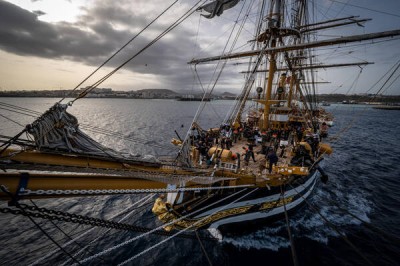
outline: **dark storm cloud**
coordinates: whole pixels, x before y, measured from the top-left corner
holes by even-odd
[[[117,6],[113,1],[102,0],[96,1],[94,6],[83,8],[84,14],[78,18],[77,22],[73,23],[62,22],[58,23],[49,23],[38,20],[39,14],[27,11],[11,3],[0,0],[0,49],[18,55],[57,59],[67,59],[80,62],[89,65],[98,66],[115,51],[150,22],[152,18],[156,17],[160,11],[150,12],[147,16],[143,16],[144,10],[140,9],[137,1],[138,9],[132,12],[126,5],[132,3],[128,1],[119,1]],[[195,45],[189,40],[194,34],[183,26],[179,26],[165,38],[159,41],[128,64],[125,68],[144,74],[156,74],[162,79],[169,80],[170,86],[188,86],[181,83],[187,83],[193,79],[192,75],[186,62],[191,59],[186,56],[192,53]],[[153,25],[150,30],[151,38],[144,34],[139,37],[117,58],[111,62],[111,66],[117,66],[122,62],[136,53],[167,27],[168,23],[164,22]]]
[[[0,23],[2,26],[0,29],[0,48],[8,52],[23,55],[35,56],[47,58],[54,58],[69,57],[76,60],[82,56],[95,56],[108,50],[106,45],[101,40],[100,35],[88,31],[84,31],[71,24],[63,23],[52,24],[38,20],[38,15],[18,7],[8,2],[0,1]]]

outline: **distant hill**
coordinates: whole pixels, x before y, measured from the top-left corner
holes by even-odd
[[[180,89],[182,90],[177,90],[179,94],[186,95],[188,95],[203,96],[204,92],[199,89]],[[224,92],[222,93],[214,91],[211,95],[213,95],[210,97],[225,98],[234,98],[238,95],[233,93],[228,92]]]
[[[136,91],[138,93],[148,93],[150,92],[156,94],[161,94],[166,95],[168,94],[173,95],[177,95],[181,94],[174,91],[167,89],[144,89]]]
[[[233,93],[227,92],[223,92],[220,96],[223,98],[236,98],[237,96],[238,95]]]
[[[237,96],[238,95],[230,92],[224,91],[226,92],[221,93],[219,96],[221,99],[232,100],[236,99]]]

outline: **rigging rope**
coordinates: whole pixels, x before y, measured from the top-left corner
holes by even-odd
[[[15,210],[8,208],[0,208],[0,213],[10,213],[15,215],[19,215],[21,214],[28,217],[33,221],[32,217],[69,222],[88,225],[97,226],[108,228],[138,232],[161,235],[162,236],[170,236],[173,235],[169,232],[163,231],[160,227],[155,230],[153,229],[126,224],[99,219],[97,218],[87,217],[80,215],[72,214],[65,212],[51,210],[44,208],[40,208],[36,210],[40,212],[36,213],[24,210],[25,207],[31,210],[36,209],[34,206],[20,205],[16,205],[22,210]],[[195,237],[188,234],[178,234],[182,237],[192,239]],[[54,241],[61,250],[64,250],[59,244]],[[209,237],[203,239],[212,240],[216,240],[213,238]],[[92,256],[97,258],[99,256],[97,254]],[[44,213],[50,213],[48,214],[42,214]],[[53,214],[55,215],[48,215]],[[50,236],[47,237],[51,238]]]
[[[143,48],[136,53],[127,60],[125,61],[119,66],[90,86],[85,90],[77,97],[73,100],[68,103],[72,105],[75,101],[84,97],[90,92],[93,90],[114,74],[123,67],[139,55],[144,51],[150,47],[155,43],[162,38],[168,33],[178,26],[195,12],[196,12],[197,8],[196,8],[200,3],[201,2],[205,3],[207,1],[205,0],[200,0],[196,3],[185,13],[173,23],[165,30]]]
[[[204,100],[208,93],[211,95],[221,75],[223,70],[226,66],[227,60],[219,59],[217,65],[215,68],[212,76],[210,80],[213,80],[216,74],[221,61],[223,61],[221,68],[211,88],[209,84],[203,95],[202,100],[200,104],[192,121],[192,124],[198,121],[199,116],[206,106],[206,102]],[[188,154],[189,150],[187,146],[188,142],[191,132],[191,126],[187,132],[183,142],[182,141],[182,146],[178,154],[177,159],[180,158],[182,162],[188,164],[187,166],[191,166],[191,162],[182,160],[182,158],[189,158]],[[236,35],[236,37],[231,46],[229,53],[231,53],[236,43],[242,29],[247,18],[243,20],[239,30]],[[236,20],[235,23],[230,34],[226,43],[223,49],[222,53],[223,55],[228,46],[229,42],[238,23]],[[245,1],[238,15],[239,18],[242,13],[245,6]],[[254,0],[249,6],[248,11],[250,8],[254,2]]]
[[[118,221],[120,223],[127,219],[130,216],[135,212],[136,212],[137,208],[141,207],[142,206],[146,206],[146,203],[150,201],[154,196],[156,194],[150,194],[145,197],[141,198],[138,202],[135,203],[131,206],[126,209],[128,209],[140,203],[140,206],[132,210]],[[83,252],[90,245],[94,243],[102,237],[106,235],[111,229],[107,229],[107,230],[91,241],[87,244],[85,248],[83,248],[75,253],[73,254],[75,258],[76,257]],[[69,264],[70,262],[70,260],[68,260],[63,263],[59,266],[64,266]],[[90,231],[95,228],[93,228],[88,231]],[[89,253],[93,255],[95,254]],[[144,201],[143,203],[141,202]]]
[[[9,109],[4,107],[0,107],[0,109],[5,110],[12,112],[21,114],[29,116],[36,118],[36,116],[29,114],[24,113],[19,111]]]
[[[191,7],[191,8],[159,35],[138,52],[123,63],[119,66],[89,87],[81,93],[73,100],[68,103],[68,106],[70,106],[77,100],[86,96],[90,92],[110,77],[129,62],[144,51],[151,46],[184,21],[192,14],[197,10],[197,6],[202,2],[205,4],[206,0],[200,0]],[[11,140],[7,143],[2,145],[7,147],[0,151],[0,156],[4,152],[6,148],[10,146],[12,142],[18,139],[20,135],[21,135],[28,130],[24,129],[23,131],[18,134]],[[52,108],[57,108],[62,104],[57,103]],[[66,143],[70,151],[72,146],[68,143]],[[88,148],[90,151],[90,147],[86,145],[84,148],[84,150]],[[34,121],[40,126],[38,119]],[[59,137],[57,132],[55,136],[53,133],[53,137]],[[81,136],[84,135],[83,132],[79,132]],[[40,124],[44,125],[45,121]],[[50,133],[50,131],[46,133],[46,135]],[[40,136],[44,138],[44,134]],[[93,144],[91,140],[88,142]],[[54,130],[54,125],[53,127],[51,130]],[[64,139],[67,140],[67,138]]]
[[[332,228],[345,242],[369,265],[373,266],[373,263],[366,257],[361,252],[347,237],[343,232],[342,232],[324,216],[321,213],[319,209],[311,204],[303,195],[299,194],[299,193],[296,188],[289,184],[303,199],[311,209],[317,213],[325,222],[328,226]],[[301,185],[299,185],[303,187],[305,186]]]
[[[54,221],[50,220],[50,223],[58,230],[64,235],[71,241],[73,241],[76,245],[82,249],[84,248],[83,245],[78,242],[74,240],[73,239],[73,238],[57,225]],[[33,200],[30,200],[30,201],[34,207],[38,209],[39,208]],[[103,261],[103,262],[107,262],[105,259],[101,258],[99,259]],[[76,255],[76,254],[74,254],[73,256],[75,259]],[[90,254],[94,254],[93,253],[89,251]],[[108,260],[108,265],[110,263]],[[63,245],[62,247],[64,248]],[[57,251],[56,249],[55,251]]]
[[[26,212],[24,207],[20,205],[13,195],[9,192],[5,186],[1,185],[0,187],[3,192],[9,195],[12,200],[15,204],[21,211],[23,215],[26,215],[29,219],[45,236],[52,242],[63,252],[67,255],[75,262],[79,265],[81,265],[79,261],[78,261],[67,251],[53,238],[30,216],[26,214],[29,214]]]
[[[92,227],[92,228],[88,230],[86,228],[83,233],[78,235],[77,237],[69,241],[62,245],[63,249],[64,248],[68,246],[86,235],[87,235],[96,229],[96,227]],[[44,256],[33,262],[34,263],[29,264],[29,266],[33,266],[38,264],[42,262],[44,260],[56,253],[59,250],[55,249]],[[147,198],[145,197],[140,200],[132,205],[126,208],[120,212],[112,216],[110,219],[111,220],[117,217],[138,204],[143,200]],[[132,214],[132,212],[136,211],[136,208],[132,209],[127,215],[117,222],[119,222],[123,221],[126,217],[127,217]],[[147,197],[151,197],[150,198],[155,194],[151,194]],[[78,252],[73,256],[75,257],[79,252]],[[107,229],[107,231],[105,232],[107,232],[111,229]],[[93,239],[93,241],[88,244],[90,244],[94,241]]]
[[[66,96],[62,98],[59,102],[60,103],[67,97],[71,95],[73,91],[74,91],[78,88],[86,81],[105,65],[113,58],[118,54],[127,46],[156,21],[164,14],[174,5],[179,1],[175,0],[173,3],[162,12],[148,24],[138,33],[119,49],[110,57],[104,62],[88,76],[82,81]]]
[[[254,192],[258,190],[258,188],[257,188],[253,190],[252,190],[244,195],[233,201],[227,205],[225,205],[217,209],[216,211],[209,215],[203,218],[196,222],[191,226],[179,231],[173,235],[165,239],[150,247],[135,255],[121,263],[117,265],[120,266],[124,265],[141,256],[159,246],[165,243],[171,239],[179,235],[193,227],[197,224],[202,222],[202,221],[207,219],[213,215],[214,214],[227,208],[238,201],[246,197]],[[211,205],[204,207],[207,208]],[[229,197],[225,198],[226,199]]]
[[[193,70],[192,66],[191,69],[195,77],[198,81],[201,89],[202,89],[203,93],[203,95],[207,95],[206,90],[205,90],[200,78],[199,74],[197,70],[197,65],[195,65]],[[219,120],[221,120],[221,116],[219,114],[215,109],[213,105],[210,104],[209,106],[210,106]]]
[[[11,111],[18,113],[19,112],[15,111],[16,110],[20,111],[20,114],[22,114],[34,117],[40,116],[42,113],[25,108],[18,106],[3,102],[0,102],[0,106],[3,106],[2,110],[5,107],[13,109],[16,109],[14,110],[13,110],[5,109]],[[36,116],[32,115],[35,114]]]
[[[381,81],[383,77],[387,75],[391,70],[393,70],[389,76],[385,81],[378,91],[376,93],[373,98],[370,99],[370,102],[373,102],[379,93],[383,90],[385,86],[398,70],[399,70],[400,66],[400,60],[396,62],[396,63],[378,80]],[[354,114],[353,118],[348,125],[341,130],[334,136],[329,138],[332,142],[337,141],[338,141],[342,134],[351,128],[359,116],[360,115],[363,113],[359,111],[358,116]],[[378,84],[376,83],[372,86],[374,87]],[[362,69],[361,69],[359,74],[362,74],[361,73]],[[357,76],[358,79],[360,75]],[[364,107],[367,108],[367,107],[368,106]]]
[[[25,126],[18,122],[16,122],[16,121],[1,114],[0,115],[0,116],[18,125],[22,127],[26,127]],[[0,109],[2,109],[1,107]]]
[[[140,235],[133,238],[127,240],[121,243],[109,248],[102,251],[93,256],[91,256],[80,261],[80,263],[85,263],[99,256],[101,256],[114,250],[120,248],[124,246],[148,235],[165,227],[166,226],[173,225],[175,222],[180,221],[189,217],[190,216],[202,211],[205,209],[217,204],[234,196],[235,196],[240,193],[247,190],[248,189],[244,189],[236,192],[231,195],[230,195],[225,198],[221,199],[216,202],[202,208],[190,214],[188,214],[168,223],[163,224],[160,226]]]
[[[23,253],[18,256],[14,256],[10,259],[5,261],[4,259],[2,262],[5,265],[18,265],[18,263],[22,260],[26,260],[26,255],[27,254]],[[35,249],[30,249],[30,254],[34,254],[38,252],[42,253],[43,250],[47,250],[49,247],[53,246],[53,243],[52,242],[46,245],[42,246],[41,246]],[[82,230],[72,233],[71,232],[75,230],[76,228],[70,232],[70,237],[71,236],[75,236],[79,235],[83,233],[88,230],[86,228]],[[61,241],[67,238],[65,237],[62,238],[57,241]],[[26,231],[31,230],[33,229],[31,228],[27,229],[25,229]],[[33,224],[34,228],[37,228],[34,226]]]
[[[294,266],[299,266],[295,247],[295,245],[294,240],[292,236],[288,214],[287,212],[285,199],[284,194],[285,192],[282,185],[280,186],[281,192],[281,196],[283,204],[285,217],[288,235],[290,241],[291,251],[293,263]]]
[[[17,141],[20,136],[27,131],[25,128],[23,130],[12,138],[10,139],[6,142],[1,145],[0,148],[3,147],[4,147],[0,152],[0,157],[2,153],[10,146]]]
[[[103,135],[115,137],[129,141],[161,149],[166,148],[170,148],[170,146],[154,143],[148,143],[147,144],[148,140],[144,139],[129,137],[124,136],[122,133],[109,130],[94,126],[88,124],[80,123],[80,126],[85,129],[94,133],[102,134]],[[3,102],[0,102],[0,109],[4,109],[13,112],[18,113],[29,116],[34,117],[40,116],[42,113],[29,109],[20,107],[15,105],[8,104]],[[25,128],[25,126],[7,117],[0,114],[3,117]],[[15,110],[20,110],[24,112],[21,112]],[[1,107],[2,106],[8,107],[7,108]],[[10,107],[12,109],[6,109]]]
[[[373,9],[368,8],[364,6],[360,6],[351,4],[348,3],[351,1],[349,1],[346,3],[341,2],[336,0],[330,0],[328,1],[339,3],[345,5],[347,5],[363,9],[379,13],[388,15],[393,16],[400,17],[400,15],[396,14],[383,11],[381,11]]]
[[[200,238],[197,230],[195,230],[195,233],[198,240],[201,248],[210,266],[212,266],[212,263],[206,251],[202,242]]]
[[[99,128],[88,125],[82,124],[82,128],[88,131],[95,133],[101,134],[106,136],[115,137],[120,139],[129,141],[131,142],[140,144],[145,145],[151,147],[162,149],[168,148],[168,149],[172,147],[170,145],[154,143],[149,143],[149,141],[145,139],[129,137],[124,136],[122,133],[118,132],[114,132],[110,130],[104,129]]]

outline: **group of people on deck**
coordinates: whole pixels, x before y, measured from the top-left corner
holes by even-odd
[[[279,159],[276,153],[278,149],[281,138],[287,139],[288,135],[282,130],[271,130],[267,132],[260,132],[257,127],[252,131],[252,135],[247,138],[248,140],[247,147],[242,147],[245,165],[248,165],[251,158],[255,163],[256,161],[254,153],[254,148],[257,144],[257,143],[261,144],[261,148],[258,154],[262,154],[265,156],[261,162],[260,167],[260,173],[265,167],[266,160],[268,161],[269,171],[271,174],[273,165],[276,165]],[[282,149],[285,147],[281,147]]]
[[[232,127],[229,125],[222,125],[220,129],[220,134],[221,140],[220,142],[221,148],[227,149],[231,149],[232,145],[236,143],[244,138],[247,139],[247,145],[242,147],[242,154],[245,166],[249,165],[250,160],[257,162],[255,155],[255,147],[259,144],[261,144],[261,149],[256,153],[264,155],[263,161],[259,163],[265,168],[265,162],[269,161],[269,171],[271,174],[273,165],[276,165],[279,159],[276,153],[279,147],[280,140],[287,140],[291,132],[289,128],[277,130],[261,131],[256,127],[250,123],[241,123],[236,128]],[[284,147],[281,147],[281,154],[283,157]]]
[[[268,163],[268,169],[270,174],[274,165],[278,164],[279,157],[284,157],[286,146],[293,143],[294,139],[307,141],[314,150],[320,139],[310,138],[304,138],[305,130],[300,123],[296,124],[294,123],[285,128],[277,129],[271,129],[267,131],[262,131],[257,127],[248,123],[241,123],[236,127],[226,124],[222,125],[213,132],[209,131],[203,131],[192,138],[194,146],[198,149],[200,156],[200,162],[206,160],[208,167],[212,162],[217,163],[220,158],[216,158],[217,156],[210,155],[208,151],[211,147],[216,146],[224,150],[229,150],[239,141],[243,139],[247,139],[247,145],[242,147],[241,155],[234,153],[231,160],[236,160],[238,155],[243,157],[244,165],[248,166],[250,161],[257,162],[255,154],[255,147],[260,145],[261,147],[256,153],[264,155],[262,159],[258,156],[260,160],[260,172],[263,164],[264,170],[267,161]],[[323,124],[321,127],[322,131],[325,129]],[[278,155],[278,150],[280,150]]]

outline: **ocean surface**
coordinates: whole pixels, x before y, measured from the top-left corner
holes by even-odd
[[[334,153],[323,161],[323,167],[329,176],[328,184],[319,183],[309,200],[310,205],[306,205],[289,217],[298,261],[300,265],[400,265],[400,111],[374,109],[370,106],[334,104],[325,108],[335,116],[334,124],[329,133]],[[93,257],[82,265],[117,265],[128,260],[127,265],[209,265],[208,257],[212,265],[294,265],[285,221],[277,222],[241,236],[227,237],[220,242],[176,237],[171,239],[162,236],[150,235],[139,238],[137,233],[58,222],[53,223],[36,218],[37,223],[77,260]],[[81,99],[67,110],[78,118],[82,129],[99,142],[107,146],[126,153],[159,156],[176,154],[176,149],[170,143],[171,138],[176,137],[175,130],[182,137],[186,134],[200,103],[168,100],[109,99]],[[8,214],[0,214],[0,265],[70,265],[75,264],[68,255],[62,252],[27,218]],[[38,206],[106,219],[152,228],[161,225],[150,211],[156,195],[145,199],[145,195],[110,196],[33,201]],[[231,106],[233,101],[212,101],[207,104],[199,119],[199,124],[205,128],[218,126]],[[12,136],[21,131],[23,125],[31,123],[34,118],[0,108],[0,135]],[[12,104],[40,112],[45,111],[55,103],[56,99],[46,98],[0,98],[0,102]],[[126,139],[120,139],[116,133],[105,135],[84,129],[88,125],[123,134]]]

